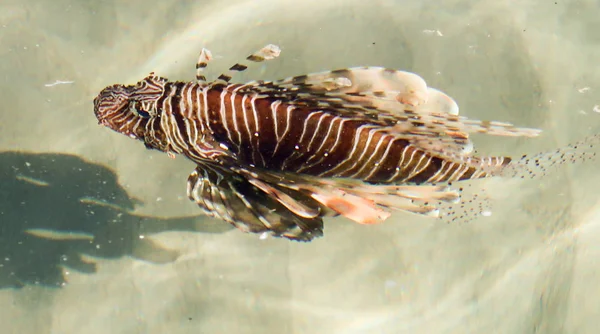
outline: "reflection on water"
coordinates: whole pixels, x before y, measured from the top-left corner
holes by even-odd
[[[108,333],[382,333],[546,332],[595,333],[599,295],[594,283],[598,280],[598,177],[593,164],[565,168],[538,182],[489,183],[498,199],[492,217],[463,225],[443,225],[421,218],[400,214],[380,226],[359,226],[336,218],[325,222],[326,237],[306,245],[229,232],[226,224],[196,217],[198,211],[185,197],[185,179],[194,166],[181,159],[171,160],[144,149],[132,141],[97,126],[90,100],[109,83],[133,83],[153,71],[172,80],[193,80],[196,57],[202,47],[210,48],[215,58],[207,75],[217,74],[244,55],[270,42],[282,46],[282,57],[244,75],[240,80],[281,78],[297,74],[358,65],[377,65],[413,71],[458,100],[463,115],[479,119],[495,119],[545,129],[541,140],[475,140],[480,153],[516,155],[549,150],[600,131],[599,106],[600,12],[596,0],[557,1],[471,1],[377,1],[377,6],[365,1],[214,1],[166,3],[104,1],[92,4],[71,0],[51,3],[8,1],[0,12],[0,97],[4,102],[0,116],[0,289],[0,320],[7,332]]]

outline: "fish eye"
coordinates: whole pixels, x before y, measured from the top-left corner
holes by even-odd
[[[138,103],[140,102],[134,101],[136,102],[131,102],[129,106],[130,111],[135,115],[144,118],[150,118],[150,113],[147,111],[142,109],[140,104]]]

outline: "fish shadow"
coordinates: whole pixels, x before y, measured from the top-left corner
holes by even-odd
[[[135,214],[131,211],[140,201],[128,195],[125,189],[119,184],[115,173],[107,167],[86,161],[74,155],[25,153],[8,151],[0,153],[0,288],[19,288],[28,285],[41,285],[51,287],[60,287],[66,284],[65,271],[73,270],[91,274],[97,272],[94,258],[115,259],[126,256],[155,263],[170,263],[180,255],[177,251],[160,246],[147,236],[170,231],[183,231],[207,233],[222,233],[233,228],[227,224],[209,220],[202,216],[190,216],[166,218]]]

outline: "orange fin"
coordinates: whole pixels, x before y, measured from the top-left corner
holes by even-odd
[[[376,202],[354,195],[347,193],[340,189],[333,189],[329,190],[325,188],[315,187],[311,189],[308,187],[301,187],[312,191],[311,197],[318,201],[325,206],[331,209],[341,215],[360,224],[374,224],[379,223],[388,218],[392,214],[378,207]]]

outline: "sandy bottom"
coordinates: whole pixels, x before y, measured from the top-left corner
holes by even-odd
[[[194,166],[189,162],[145,150],[141,144],[96,125],[91,101],[102,88],[113,83],[134,83],[152,70],[173,80],[193,80],[196,57],[202,46],[211,49],[215,58],[208,73],[214,77],[242,57],[270,42],[282,46],[282,57],[250,71],[238,80],[268,79],[358,65],[377,65],[413,71],[458,100],[462,114],[473,118],[501,120],[544,129],[543,138],[527,140],[477,138],[476,145],[481,153],[518,155],[557,148],[600,130],[600,9],[596,0],[553,1],[467,0],[437,1],[259,1],[182,1],[177,6],[161,1],[52,1],[7,1],[0,12],[0,227],[0,321],[3,333],[548,333],[596,333],[600,306],[600,212],[597,168],[593,163],[566,167],[539,181],[486,183],[498,199],[492,215],[464,225],[450,225],[399,213],[380,226],[362,226],[340,219],[326,221],[326,236],[307,245],[243,234],[220,222],[203,218],[185,196],[185,179]]]

